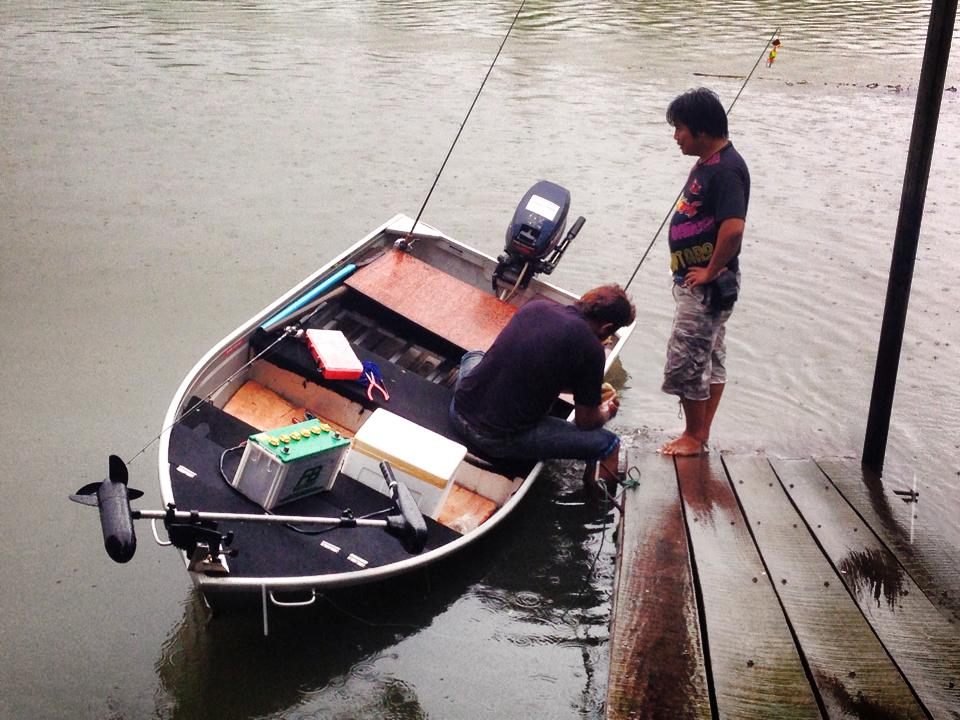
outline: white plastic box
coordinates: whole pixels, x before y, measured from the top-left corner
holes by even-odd
[[[342,473],[386,495],[391,495],[378,463],[384,460],[389,462],[396,479],[407,486],[424,515],[436,519],[453,485],[453,476],[466,455],[466,447],[379,407],[358,430],[344,459]]]

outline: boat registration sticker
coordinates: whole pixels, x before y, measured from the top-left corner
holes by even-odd
[[[352,553],[347,556],[347,560],[357,565],[362,568],[366,568],[368,561]]]
[[[532,195],[527,205],[526,209],[551,221],[555,220],[560,207],[554,203],[544,198],[537,195]]]

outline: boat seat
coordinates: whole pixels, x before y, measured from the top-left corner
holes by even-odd
[[[500,300],[491,294],[441,271],[405,252],[390,250],[370,264],[359,269],[344,282],[347,286],[465,351],[472,350],[487,350],[517,310],[515,306]]]

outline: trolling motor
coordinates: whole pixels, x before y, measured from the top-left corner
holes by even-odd
[[[395,478],[389,464],[381,462],[381,470],[390,490],[396,512],[385,519],[355,518],[348,509],[338,518],[329,517],[189,511],[178,510],[171,504],[164,511],[132,509],[129,502],[142,496],[142,491],[129,488],[127,466],[119,456],[110,455],[108,477],[101,482],[87,484],[68,498],[72,501],[98,508],[106,553],[117,563],[127,563],[136,552],[135,519],[163,519],[171,544],[185,552],[190,560],[190,569],[202,572],[228,572],[218,559],[222,555],[235,555],[237,550],[226,550],[233,542],[233,533],[220,534],[217,523],[221,521],[239,521],[275,524],[322,525],[342,527],[378,526],[399,539],[407,551],[414,554],[420,553],[426,545],[428,531],[426,523],[409,489]]]
[[[506,299],[520,288],[526,288],[533,276],[539,273],[551,274],[556,267],[568,246],[577,235],[585,221],[583,216],[577,218],[567,235],[563,236],[571,199],[569,190],[548,181],[539,181],[528,190],[517,207],[512,220],[506,231],[506,243],[503,254],[498,257],[498,263],[492,277],[493,290],[502,300]]]

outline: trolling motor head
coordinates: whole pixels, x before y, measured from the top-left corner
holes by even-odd
[[[73,501],[98,508],[106,552],[115,562],[124,563],[128,561],[134,556],[136,549],[136,538],[130,504],[130,500],[139,498],[144,494],[140,491],[128,488],[128,477],[127,466],[121,458],[110,454],[108,478],[99,483],[89,483],[69,497]]]
[[[425,520],[408,488],[396,480],[389,462],[383,461],[378,465],[391,493],[395,506],[398,513],[387,516],[387,532],[399,539],[407,551],[416,554],[420,553],[425,547],[428,537],[428,531]]]
[[[552,273],[569,244],[576,236],[585,221],[584,217],[579,217],[567,235],[563,237],[571,199],[569,191],[549,181],[538,181],[523,196],[506,231],[506,242],[503,254],[498,257],[498,264],[493,275],[493,290],[498,294],[500,285],[526,287],[533,276],[538,273]]]

